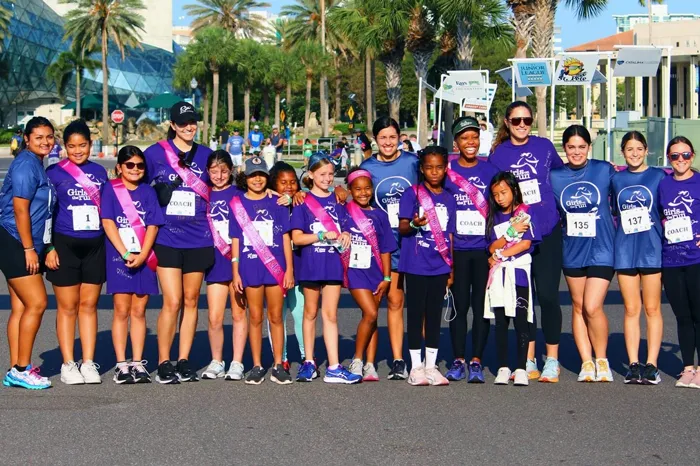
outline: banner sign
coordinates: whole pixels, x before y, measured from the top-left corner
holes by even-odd
[[[580,54],[572,53],[563,55],[559,62],[555,75],[555,83],[557,86],[562,85],[590,85],[594,77],[599,58],[597,54]]]
[[[508,67],[495,72],[511,87],[513,87],[512,68]],[[516,97],[527,97],[532,95],[532,92],[527,88],[521,87],[516,84],[515,91]]]
[[[606,76],[602,74],[599,70],[596,70],[593,78],[591,84],[594,85],[599,84],[603,84],[607,83],[607,79]]]
[[[548,61],[527,61],[521,62],[515,61],[516,73],[516,82],[518,86],[531,87],[547,87],[551,85],[550,67]]]
[[[459,72],[453,72],[448,75],[442,75],[443,79],[438,95],[441,99],[449,101],[457,104],[461,104],[462,100],[466,98],[480,99],[486,97],[486,91],[483,73],[479,71],[461,71]]]
[[[494,99],[497,88],[497,84],[490,84],[486,84],[487,97],[480,99],[465,98],[462,103],[462,107],[463,111],[468,112],[488,113],[489,112]]]
[[[663,49],[654,47],[644,48],[627,48],[621,47],[618,52],[614,74],[615,77],[656,77],[662,54]]]

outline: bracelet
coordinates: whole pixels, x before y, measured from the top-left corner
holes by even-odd
[[[325,231],[319,231],[317,234],[319,241],[325,241]]]
[[[414,229],[418,230],[421,228],[417,226],[416,226],[413,221],[412,219],[409,223],[409,226]]]
[[[231,260],[232,264],[233,263],[239,262],[239,257],[233,257]]]
[[[515,230],[513,226],[509,226],[506,233],[510,238],[514,238],[518,236],[518,232]]]
[[[494,253],[499,261],[505,261],[508,259],[502,255],[503,250],[501,249],[497,249]]]
[[[56,250],[54,249],[56,248],[52,245],[48,245],[46,249],[46,253]]]
[[[384,276],[383,279],[383,281],[387,282],[391,282],[392,281],[391,276]]]
[[[35,251],[35,247],[33,245],[32,247],[26,248],[24,248],[24,252],[31,251]]]
[[[128,251],[127,251],[122,255],[122,258],[123,260],[127,260],[127,257],[132,253]]]

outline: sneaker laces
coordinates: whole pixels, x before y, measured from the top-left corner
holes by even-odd
[[[40,376],[40,368],[38,367],[34,367],[29,370],[29,377],[41,380],[45,377]]]
[[[98,364],[93,361],[88,361],[90,362],[83,362],[80,367],[85,366],[89,369],[93,369],[96,371],[98,371],[100,369],[100,365]]]
[[[120,374],[125,374],[123,375],[129,374],[129,368],[128,364],[117,365],[117,370],[118,370]]]
[[[460,366],[464,366],[464,362],[463,362],[460,360],[455,360],[451,366],[449,371],[458,370]]]
[[[147,371],[145,367],[149,361],[143,360],[140,361],[134,361],[131,363],[131,367],[137,372],[147,372]]]
[[[598,361],[598,368],[600,372],[609,372],[609,368],[608,361],[606,360],[602,360]]]

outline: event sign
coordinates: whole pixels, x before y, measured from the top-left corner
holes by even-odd
[[[551,86],[551,76],[549,62],[547,61],[531,61],[515,61],[516,74],[515,76],[517,85],[527,87],[546,87]]]
[[[599,58],[598,54],[580,54],[572,53],[563,55],[559,62],[555,75],[555,85],[590,85],[595,74]]]
[[[618,52],[614,74],[615,77],[656,77],[663,50],[655,47],[643,48],[627,48],[621,47]]]
[[[512,68],[508,67],[495,72],[511,87],[513,87]],[[527,88],[521,87],[516,84],[515,89],[515,93],[517,98],[531,96],[532,92]]]
[[[467,98],[478,99],[483,99],[486,95],[486,88],[483,73],[480,71],[460,71],[458,72],[453,72],[447,75],[443,75],[442,85],[438,91],[438,95],[441,99],[449,101],[454,103],[461,104],[463,99]]]

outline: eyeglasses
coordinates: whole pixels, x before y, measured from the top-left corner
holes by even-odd
[[[531,126],[533,122],[534,121],[532,117],[514,117],[509,119],[509,121],[512,125],[516,126],[520,126],[523,122],[525,126]]]
[[[125,162],[123,165],[128,169],[132,169],[136,168],[139,170],[145,170],[146,166],[145,163],[141,162],[137,163],[133,162]]]
[[[691,159],[692,158],[694,154],[691,152],[684,152],[680,153],[677,152],[668,154],[668,158],[672,161],[677,161],[680,157],[684,157],[682,158],[687,161]]]

